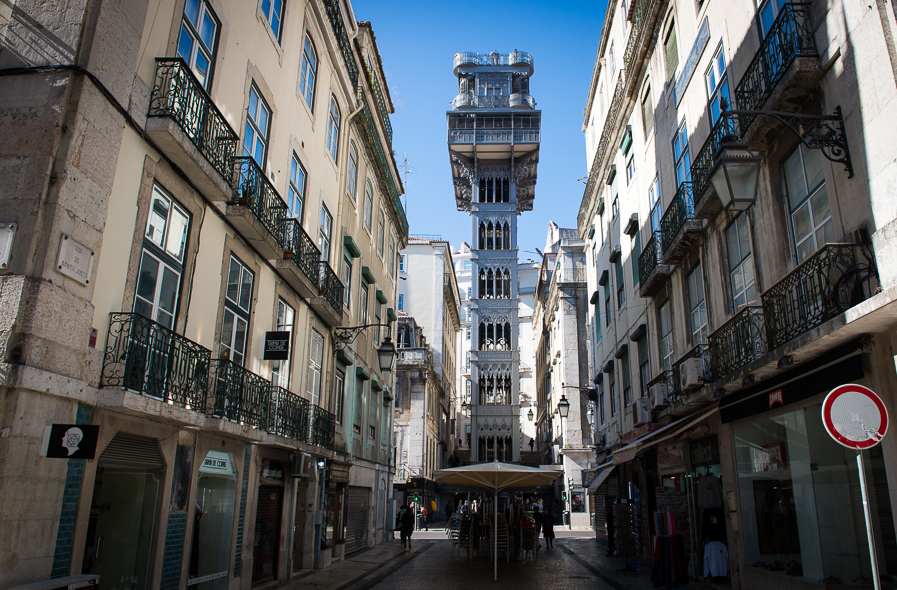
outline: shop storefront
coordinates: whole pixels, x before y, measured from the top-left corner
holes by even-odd
[[[203,590],[225,590],[228,586],[228,575],[233,551],[232,534],[234,524],[236,484],[236,471],[233,454],[227,452],[210,450],[200,464],[194,511],[192,539],[188,569],[187,586]]]
[[[317,568],[324,568],[329,567],[333,560],[343,559],[345,545],[345,506],[346,490],[349,478],[349,465],[328,460],[321,506],[321,523],[318,531],[319,539],[319,548],[317,562]]]
[[[283,513],[285,478],[283,465],[279,462],[271,460],[263,460],[260,474],[256,512],[252,575],[252,584],[255,585],[276,579],[278,570],[280,549],[280,532]]]

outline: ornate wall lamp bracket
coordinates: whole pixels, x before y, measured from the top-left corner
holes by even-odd
[[[342,327],[334,328],[333,341],[333,348],[335,352],[345,349],[348,345],[352,343],[363,330],[372,327],[384,327],[388,329],[387,338],[389,338],[390,325],[383,323],[373,323],[358,326]]]

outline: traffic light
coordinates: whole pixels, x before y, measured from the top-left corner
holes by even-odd
[[[567,493],[568,492],[564,491],[562,493],[562,501],[566,502],[567,500]]]
[[[415,503],[419,502],[419,496],[415,495],[414,497],[414,501]]]

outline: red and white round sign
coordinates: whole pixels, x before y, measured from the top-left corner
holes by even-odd
[[[846,447],[859,450],[871,448],[879,443],[886,434],[888,426],[888,414],[883,402],[879,396],[867,387],[856,384],[846,384],[835,388],[826,397],[822,406],[822,418],[825,428],[835,441]]]

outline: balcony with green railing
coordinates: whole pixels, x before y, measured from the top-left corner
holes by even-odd
[[[604,164],[604,160],[609,147],[616,144],[615,132],[618,128],[618,117],[624,96],[624,86],[623,71],[619,73],[612,99],[606,115],[601,135],[592,163],[581,203],[577,220],[577,229],[581,235],[592,221],[588,217],[590,209],[592,195],[601,174]]]
[[[352,49],[350,40],[343,22],[342,13],[338,0],[322,0],[343,61],[349,75],[352,88],[356,88],[358,84],[358,70]]]
[[[714,379],[718,379],[762,357],[768,350],[764,315],[761,305],[749,304],[744,306],[734,315],[708,336],[708,342],[710,346],[710,369]]]
[[[670,265],[663,264],[663,253],[661,245],[662,239],[661,230],[653,232],[638,259],[640,292],[641,297],[651,297],[657,292],[671,273]]]
[[[623,65],[627,79],[627,96],[631,94],[635,84],[641,79],[637,72],[638,66],[645,59],[645,55],[650,51],[649,43],[655,38],[652,34],[657,25],[657,21],[662,9],[667,3],[663,0],[634,0],[633,5],[630,9],[630,27],[626,45],[623,56]]]
[[[228,219],[248,242],[254,246],[265,259],[281,259],[286,246],[286,222],[289,215],[288,208],[265,174],[252,157],[243,156],[233,158],[233,196],[226,210]]]
[[[308,299],[318,295],[320,251],[307,233],[298,219],[286,219],[284,226],[284,249],[282,253],[282,257],[273,261],[276,271],[286,282],[304,298]]]
[[[140,394],[201,412],[205,411],[211,351],[158,323],[138,313],[121,313],[115,312],[110,314],[110,320],[99,387],[120,387]]]
[[[270,382],[258,375],[227,359],[219,358],[211,361],[210,383],[212,392],[211,416],[260,429],[267,429],[270,398]]]
[[[311,407],[309,439],[309,443],[322,447],[332,449],[334,446],[335,422],[336,423],[334,414],[315,405]]]
[[[663,252],[663,260],[665,264],[675,265],[687,255],[699,240],[703,232],[703,221],[694,216],[694,200],[690,182],[684,182],[679,185],[678,190],[661,219],[661,248]]]
[[[389,116],[389,111],[386,104],[386,99],[378,79],[367,56],[365,56],[365,64],[369,82],[372,88],[378,111],[387,136],[388,142],[391,145],[393,133]]]
[[[268,400],[268,413],[266,429],[270,433],[304,442],[309,442],[310,403],[306,399],[279,386],[271,385],[269,389]]]
[[[409,230],[408,222],[400,198],[400,194],[392,172],[393,168],[390,164],[392,157],[391,151],[388,158],[377,129],[377,125],[364,93],[361,93],[362,113],[369,141],[374,149],[380,171],[393,203],[394,208],[400,224],[406,236]]]
[[[735,138],[739,138],[741,134],[737,118],[733,117],[720,117],[711,130],[710,134],[693,161],[691,168],[691,181],[694,204],[694,213],[697,218],[712,219],[721,209],[721,204],[712,192],[709,174],[719,149],[723,142]]]
[[[318,287],[319,295],[311,299],[309,303],[322,319],[330,326],[339,326],[342,321],[344,286],[335,272],[326,261],[318,261]]]

